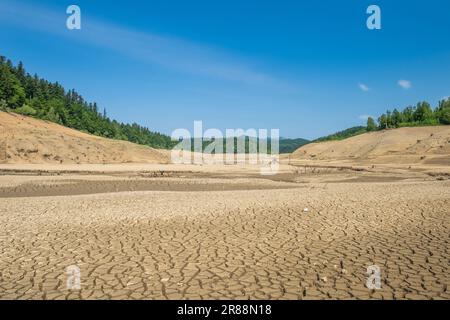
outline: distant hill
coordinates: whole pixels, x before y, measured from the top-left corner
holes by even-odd
[[[344,140],[340,140],[310,143],[298,149],[291,155],[291,159],[321,161],[345,161],[365,163],[379,163],[432,164],[442,166],[450,166],[450,126],[429,126],[425,127],[409,127],[370,132],[351,137]]]
[[[279,148],[280,153],[291,153],[298,149],[300,147],[309,143],[310,143],[310,141],[305,139],[299,138],[295,139],[281,138],[280,137]]]
[[[279,153],[290,153],[294,151],[300,147],[310,142],[309,140],[304,139],[300,138],[294,139],[284,138],[280,138],[279,143]],[[249,147],[250,141],[254,142],[257,146],[257,150],[259,151],[259,139],[252,137],[245,136],[245,153],[249,153]],[[231,138],[233,144],[233,152],[236,153],[237,151],[237,138]],[[202,144],[203,149],[213,142],[211,141],[204,140]],[[227,153],[227,139],[224,139],[223,144],[223,151]],[[271,152],[271,143],[270,138],[267,142],[267,152]],[[194,150],[194,144],[195,140],[194,137],[191,141],[192,151]],[[242,135],[241,139],[244,137]]]

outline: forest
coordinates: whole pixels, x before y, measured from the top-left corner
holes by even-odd
[[[106,109],[100,110],[95,102],[91,103],[86,102],[81,95],[74,90],[66,90],[58,83],[51,83],[35,75],[31,75],[25,71],[22,61],[16,66],[4,57],[0,56],[0,110],[13,112],[57,123],[80,131],[107,138],[124,140],[157,148],[170,148],[175,144],[169,136],[151,131],[147,128],[135,123],[131,124],[125,124],[111,119],[107,116]]]

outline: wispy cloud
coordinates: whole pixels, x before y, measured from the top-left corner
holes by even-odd
[[[370,89],[366,84],[360,83],[358,85],[361,90],[366,92],[370,90]]]
[[[256,70],[244,59],[223,51],[173,37],[168,37],[146,32],[142,32],[103,22],[93,20],[83,15],[83,8],[81,8],[82,18],[82,29],[70,31],[66,29],[65,23],[68,16],[64,11],[57,11],[47,8],[17,2],[3,1],[0,4],[0,17],[2,21],[37,31],[55,34],[70,39],[110,49],[141,61],[155,64],[179,72],[206,76],[226,80],[237,81],[248,84],[259,84],[281,86],[289,86],[288,84],[265,73]]]
[[[371,115],[369,115],[363,114],[365,115],[361,115],[357,117],[361,120],[365,120],[365,121],[370,117],[375,118]]]
[[[399,86],[406,90],[410,89],[412,86],[412,85],[411,81],[407,80],[399,80],[398,83]]]

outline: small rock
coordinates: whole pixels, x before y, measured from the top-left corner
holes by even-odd
[[[326,283],[328,280],[326,276],[322,277],[321,276],[321,280]]]
[[[163,278],[162,277],[161,282],[166,282],[170,279],[168,278]]]

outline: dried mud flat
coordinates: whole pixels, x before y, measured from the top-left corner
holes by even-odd
[[[348,172],[303,173],[295,167],[271,178],[242,172],[214,174],[210,172],[182,173],[159,177],[149,177],[136,172],[128,174],[82,174],[40,175],[3,173],[0,179],[0,299],[338,299],[450,299],[450,179],[438,180],[427,175],[398,173],[389,175],[380,173]],[[369,290],[366,286],[367,266],[378,265],[381,271],[381,290]],[[81,272],[81,290],[68,290],[66,267],[77,265]]]

